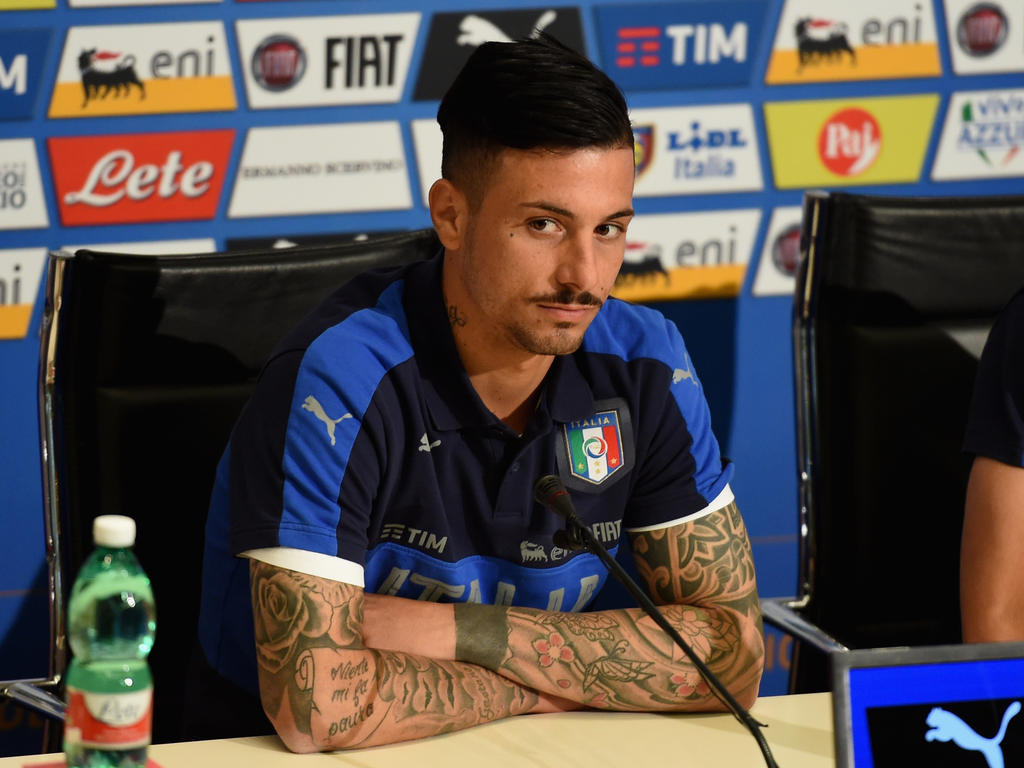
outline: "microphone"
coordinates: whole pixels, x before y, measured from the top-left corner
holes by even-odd
[[[534,483],[534,499],[543,506],[566,520],[566,530],[555,532],[554,543],[558,546],[571,549],[585,548],[600,559],[609,571],[630,593],[642,608],[674,641],[683,651],[708,683],[712,691],[726,706],[738,721],[747,728],[755,739],[769,768],[778,768],[760,728],[768,727],[753,718],[671,625],[660,610],[596,538],[591,530],[577,515],[568,492],[560,478],[555,475],[543,475]]]

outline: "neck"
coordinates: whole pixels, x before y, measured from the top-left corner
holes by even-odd
[[[475,309],[468,301],[457,284],[446,279],[444,299],[457,351],[471,383],[484,405],[499,419],[519,434],[524,432],[536,408],[540,387],[553,361],[553,356],[535,354],[522,349],[502,336],[502,332],[483,323],[475,314]]]
[[[540,387],[553,361],[553,357],[533,356],[532,360],[520,365],[500,365],[484,368],[467,365],[463,355],[463,361],[473,387],[487,408],[518,434],[523,434],[536,408]],[[462,351],[456,333],[456,343],[462,356]]]

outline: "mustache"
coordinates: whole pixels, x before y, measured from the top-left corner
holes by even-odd
[[[545,304],[556,304],[580,306],[594,306],[599,308],[603,305],[603,301],[589,292],[576,293],[568,289],[559,292],[532,297],[530,301],[534,303]]]

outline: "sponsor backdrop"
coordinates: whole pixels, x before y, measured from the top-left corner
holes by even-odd
[[[924,195],[1024,192],[1024,2],[1020,0],[684,0],[668,2],[585,0],[576,5],[468,0],[262,0],[0,0],[0,517],[0,679],[41,674],[44,668],[45,594],[35,390],[41,281],[47,249],[88,246],[137,251],[194,251],[352,239],[361,233],[418,228],[430,224],[424,197],[440,166],[440,135],[432,117],[450,79],[477,44],[545,30],[592,57],[621,85],[631,106],[637,144],[636,217],[616,293],[627,299],[654,302],[680,326],[709,394],[716,430],[737,466],[735,489],[751,531],[762,595],[790,594],[795,587],[796,509],[790,310],[802,190],[813,187]],[[12,707],[0,708],[0,751],[28,750],[39,721]],[[789,641],[770,631],[764,693],[784,691]]]

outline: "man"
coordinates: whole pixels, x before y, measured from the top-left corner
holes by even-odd
[[[612,82],[585,59],[548,38],[479,47],[439,106],[438,117],[444,136],[442,178],[430,188],[429,210],[445,250],[433,260],[383,274],[368,274],[344,286],[282,343],[236,427],[219,474],[208,525],[202,641],[209,664],[241,688],[258,689],[264,711],[287,746],[296,752],[370,746],[450,731],[512,715],[586,708],[629,710],[703,710],[724,708],[668,636],[636,608],[581,614],[606,579],[597,557],[552,545],[561,521],[531,498],[536,477],[557,472],[572,490],[578,513],[613,551],[626,528],[646,587],[681,633],[745,705],[756,697],[764,653],[750,544],[728,485],[732,468],[721,459],[700,385],[676,328],[657,313],[607,298],[623,258],[632,209],[633,141],[625,102]],[[249,578],[253,613],[237,611]]]
[[[1023,289],[1008,303],[991,331],[980,360],[964,443],[965,450],[975,454],[968,483],[961,552],[961,611],[963,639],[968,642],[1024,641],[1024,560],[1021,556],[1020,543],[1024,537],[1024,293]]]

